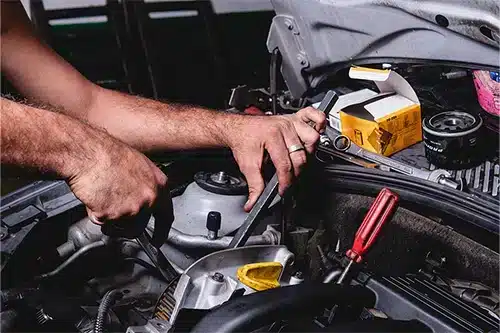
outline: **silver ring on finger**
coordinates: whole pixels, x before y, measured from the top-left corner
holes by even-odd
[[[300,144],[294,144],[296,145],[291,145],[289,148],[288,146],[289,154],[293,154],[291,153],[302,150],[305,150],[304,146]]]

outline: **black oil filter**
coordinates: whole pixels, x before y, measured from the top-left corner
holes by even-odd
[[[484,138],[482,129],[483,121],[480,116],[461,111],[445,111],[423,119],[423,134],[426,157],[430,163],[440,168],[447,169],[462,169],[469,168],[483,161],[485,157],[485,151]]]

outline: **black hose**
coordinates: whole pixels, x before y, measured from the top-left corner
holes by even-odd
[[[270,68],[270,92],[272,104],[272,111],[273,115],[277,115],[277,103],[278,105],[277,96],[277,82],[278,72],[280,68],[281,64],[281,55],[277,47],[273,51],[271,55]]]
[[[161,279],[164,279],[159,272],[158,268],[142,259],[134,257],[129,257],[122,259],[126,262],[132,262],[141,266],[145,268],[151,272],[152,273],[158,274]]]
[[[103,297],[99,306],[93,333],[104,333],[104,326],[107,315],[110,309],[115,302],[124,295],[118,290],[110,290]]]
[[[100,240],[86,245],[81,248],[70,257],[61,264],[55,269],[52,271],[39,275],[34,278],[36,280],[43,280],[57,275],[67,267],[73,263],[81,256],[94,249],[106,246],[107,243],[103,240]]]

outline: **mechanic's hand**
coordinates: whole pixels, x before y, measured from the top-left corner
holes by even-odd
[[[249,189],[249,198],[243,209],[248,212],[253,206],[262,192],[265,186],[261,170],[265,150],[268,152],[276,168],[279,181],[279,192],[281,196],[291,184],[294,178],[298,176],[307,160],[306,153],[313,153],[319,137],[319,132],[323,132],[326,122],[326,117],[323,113],[309,106],[292,115],[276,116],[245,116],[231,131],[230,147],[239,166],[247,181]],[[288,148],[294,145],[302,145],[306,150],[300,150],[290,153]],[[314,128],[309,125],[310,121],[315,123]]]
[[[101,224],[111,222],[129,222],[133,219],[146,218],[153,214],[156,220],[166,223],[173,221],[172,203],[167,186],[167,177],[146,156],[114,139],[101,139],[96,143],[90,141],[90,145],[95,144],[93,148],[94,152],[87,161],[82,157],[83,162],[73,176],[69,178],[68,182],[74,194],[86,205],[89,217],[94,223]]]

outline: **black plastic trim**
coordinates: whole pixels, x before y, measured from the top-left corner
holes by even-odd
[[[367,169],[354,166],[338,165],[329,165],[324,168],[324,172],[328,175],[325,179],[327,184],[334,187],[336,191],[341,189],[360,194],[367,194],[376,195],[383,187],[387,187],[397,192],[401,196],[401,201],[425,206],[429,208],[458,218],[492,233],[499,234],[500,213],[497,207],[491,203],[472,194],[455,190],[439,184],[396,173],[390,173],[376,169]]]

